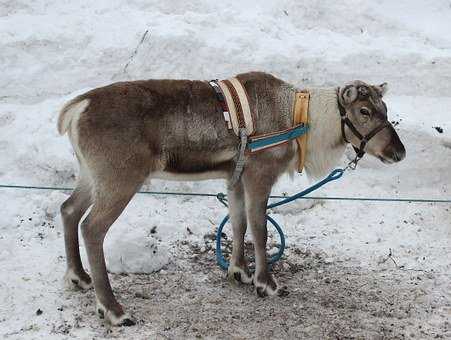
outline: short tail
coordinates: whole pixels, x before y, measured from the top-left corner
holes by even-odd
[[[59,134],[63,135],[67,132],[74,117],[79,117],[81,113],[83,113],[89,105],[90,100],[85,98],[80,97],[76,97],[64,105],[59,114],[58,122],[57,126]]]

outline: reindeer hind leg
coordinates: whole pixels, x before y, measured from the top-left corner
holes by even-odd
[[[93,206],[89,214],[83,222],[81,227],[96,295],[96,310],[100,317],[106,319],[106,321],[115,326],[130,326],[135,323],[131,317],[125,312],[114,296],[109,280],[105,262],[105,258],[103,248],[104,239],[109,229],[114,222],[120,215],[146,178],[145,174],[137,174],[126,176],[134,173],[130,168],[130,172],[125,172],[119,177],[117,171],[114,179],[107,184],[97,184],[96,186]]]
[[[91,190],[88,177],[82,170],[76,187],[69,198],[61,205],[61,212],[64,228],[64,235],[66,256],[67,268],[65,276],[66,285],[70,288],[76,288],[84,290],[88,289],[92,287],[92,281],[89,275],[84,270],[80,256],[78,230],[80,220],[91,204]]]

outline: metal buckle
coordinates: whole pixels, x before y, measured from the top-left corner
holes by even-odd
[[[357,166],[358,161],[362,158],[356,155],[356,157],[348,163],[346,167],[344,168],[345,172],[347,170],[355,170]]]

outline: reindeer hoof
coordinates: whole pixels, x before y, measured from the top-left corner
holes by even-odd
[[[105,315],[105,313],[103,309],[99,308],[98,307],[96,311],[97,313],[97,314],[100,319],[104,319]]]
[[[256,290],[258,296],[262,298],[267,296],[268,295],[265,289],[263,288],[265,287],[257,287]]]
[[[124,313],[121,306],[118,303],[115,309],[108,309],[104,306],[97,300],[96,311],[100,319],[105,319],[106,322],[111,325],[120,327],[124,326],[126,327],[135,325],[137,323],[133,319],[128,313]]]
[[[133,319],[129,318],[124,318],[126,319],[123,319],[121,323],[117,326],[123,326],[127,327],[136,325],[136,323]]]
[[[109,323],[110,325],[118,327],[128,327],[136,325],[136,321],[134,321],[132,317],[127,313],[125,313],[119,317],[115,316],[111,311],[108,311],[105,318],[105,321]]]
[[[286,287],[279,288],[277,283],[271,275],[261,275],[254,278],[254,282],[253,282],[256,289],[256,292],[259,297],[273,296],[274,295],[284,296],[287,294]]]
[[[231,265],[230,265],[228,269],[228,277],[231,282],[236,282],[246,284],[250,284],[253,282],[253,278],[251,274],[246,270],[248,269],[245,270],[237,266]]]
[[[64,277],[64,280],[67,288],[71,289],[80,290],[87,290],[91,288],[93,286],[92,281],[89,275],[85,272],[84,271],[80,274],[76,274],[72,269],[68,269]]]

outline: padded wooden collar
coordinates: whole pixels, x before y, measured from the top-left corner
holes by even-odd
[[[307,126],[308,124],[308,113],[310,94],[308,91],[300,91],[295,93],[295,98],[293,108],[293,124],[294,126],[298,125],[302,123]],[[302,172],[304,166],[307,147],[307,134],[304,134],[296,138],[298,146],[298,152],[299,156],[298,163],[298,172]]]
[[[240,81],[234,77],[224,80],[218,81],[217,83],[221,89],[227,103],[229,109],[230,127],[233,128],[234,133],[238,136],[240,135],[239,129],[246,129],[247,136],[253,135],[255,131],[255,118],[251,110],[247,93]]]

